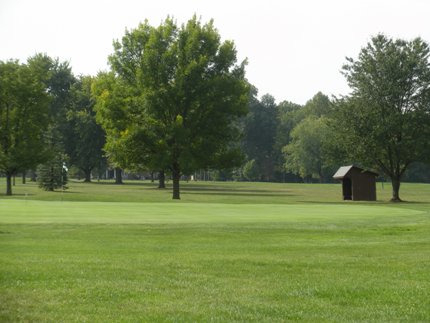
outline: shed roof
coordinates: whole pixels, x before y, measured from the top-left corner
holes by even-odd
[[[344,166],[340,167],[337,171],[333,176],[334,179],[343,179],[350,171],[350,170],[354,168],[358,170],[363,173],[368,173],[378,176],[378,174],[374,172],[366,170],[363,169],[354,165],[350,165],[348,166]]]
[[[341,179],[352,169],[353,165],[349,165],[351,166],[344,166],[340,167],[337,171],[333,176],[333,178],[337,179]]]

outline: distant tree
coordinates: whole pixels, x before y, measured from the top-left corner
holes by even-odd
[[[301,115],[302,120],[309,116],[314,116],[318,118],[323,116],[327,116],[333,113],[333,104],[327,95],[323,94],[322,92],[318,92],[308,101],[306,103],[302,110]]]
[[[315,120],[321,117],[328,117],[333,111],[333,104],[327,96],[320,92],[318,92],[303,106],[298,105],[287,101],[281,102],[278,106],[278,116],[279,120],[275,144],[276,158],[278,167],[296,175],[310,177],[315,177],[323,180],[326,175],[324,170],[322,178],[319,174],[319,171],[315,171],[315,167],[302,167],[301,165],[293,163],[293,155],[286,153],[284,147],[290,145],[289,149],[293,149],[293,146],[300,146],[304,155],[300,158],[303,162],[306,157],[306,146],[310,148],[309,141],[312,137],[319,141],[317,132],[313,134],[307,133],[308,138],[302,142],[296,135],[292,144],[293,136],[293,130],[308,118],[314,120],[305,122],[308,124],[312,123],[318,130],[320,126]],[[329,152],[324,149],[324,163],[327,163],[326,168],[329,160]],[[308,157],[315,154],[315,150],[314,153],[310,152]],[[298,154],[297,147],[294,154]],[[290,155],[287,161],[286,158]],[[305,173],[307,175],[300,175]],[[299,130],[303,132],[305,130]]]
[[[430,148],[430,78],[429,45],[419,38],[409,41],[390,39],[383,35],[377,35],[360,51],[358,60],[349,59],[343,68],[344,74],[352,91],[351,95],[339,101],[337,115],[332,125],[337,129],[339,142],[345,149],[351,160],[358,160],[367,165],[381,170],[391,179],[393,191],[392,196],[392,201],[400,201],[399,189],[402,177],[412,162],[428,160]]]
[[[275,167],[274,161],[275,151],[275,145],[278,123],[278,112],[274,97],[268,94],[264,95],[261,99],[261,101],[256,98],[256,90],[255,88],[251,97],[249,107],[249,113],[246,117],[244,123],[244,135],[243,142],[244,150],[249,160],[254,160],[254,166],[259,174],[258,180],[265,181],[273,180]]]
[[[28,63],[29,67],[38,78],[39,81],[44,84],[47,93],[50,99],[49,110],[50,124],[49,131],[52,133],[47,136],[52,137],[55,142],[55,146],[59,146],[63,153],[64,147],[69,145],[69,141],[73,139],[73,131],[72,126],[68,121],[67,114],[71,107],[71,102],[72,98],[71,87],[76,81],[68,62],[60,62],[58,58],[52,58],[48,55],[39,53],[29,58]]]
[[[215,170],[211,172],[211,174],[214,180],[217,181],[225,181],[232,180],[234,175],[233,173],[233,169],[221,169],[219,170]]]
[[[254,159],[247,161],[246,163],[243,167],[243,176],[246,180],[251,181],[258,181],[260,178],[260,169],[258,168]]]
[[[29,68],[37,77],[39,82],[43,84],[46,92],[49,97],[49,123],[44,134],[45,145],[44,163],[48,163],[50,158],[54,159],[59,156],[69,152],[67,148],[72,147],[75,139],[73,126],[69,121],[67,116],[72,106],[70,101],[72,100],[71,87],[76,81],[68,62],[60,62],[58,58],[52,58],[46,54],[39,53],[29,58],[28,63]],[[53,159],[51,163],[56,162]]]
[[[119,132],[115,140],[124,141],[124,159],[130,158],[131,147],[126,144],[130,137],[140,137],[142,144],[136,151],[143,156],[147,156],[143,163],[154,164],[154,159],[161,162],[158,169],[169,169],[173,178],[173,199],[180,199],[179,183],[181,175],[189,173],[196,169],[223,168],[236,164],[240,155],[239,149],[230,143],[238,138],[238,131],[235,120],[247,113],[248,85],[244,77],[244,63],[236,66],[236,51],[232,41],[221,42],[220,36],[214,26],[212,21],[203,25],[195,16],[179,28],[173,19],[168,18],[158,27],[152,27],[147,22],[126,33],[122,40],[114,43],[114,52],[110,57],[110,64],[121,83],[126,85],[131,95],[123,108],[127,111],[128,121],[123,132]]]
[[[105,165],[105,160],[103,150],[105,142],[105,133],[101,126],[96,121],[96,114],[94,110],[94,100],[91,93],[91,86],[93,81],[90,76],[81,76],[78,80],[72,87],[72,107],[68,114],[68,120],[72,125],[73,136],[68,141],[69,145],[66,147],[66,151],[70,157],[70,162],[81,170],[85,175],[85,182],[91,182],[91,174],[94,169],[101,168]]]
[[[408,182],[413,182],[430,183],[430,163],[416,162],[410,165],[406,171],[404,175],[404,180]]]
[[[303,119],[301,111],[303,110],[303,106],[287,101],[283,101],[279,103],[277,108],[278,112],[278,123],[276,133],[274,148],[275,154],[274,159],[275,157],[276,172],[283,177],[278,179],[284,181],[288,178],[290,180],[295,179],[296,175],[286,171],[285,164],[285,156],[283,152],[283,148],[291,142],[291,133],[295,126]]]
[[[39,187],[47,191],[53,191],[58,188],[67,189],[67,185],[68,179],[67,173],[64,162],[65,156],[60,153],[54,156],[44,163],[39,165],[37,168],[37,180]]]
[[[21,64],[16,61],[0,62],[0,169],[6,176],[7,180],[6,195],[12,195],[12,185],[11,180],[13,175],[20,171],[32,168],[45,159],[44,135],[48,122],[49,97],[43,83],[39,81],[39,76],[36,71],[32,69],[26,64]]]
[[[318,178],[320,182],[324,182],[326,177],[332,173],[333,168],[329,163],[330,159],[327,150],[327,142],[331,136],[329,127],[328,127],[326,118],[322,117],[318,118],[314,116],[310,116],[298,124],[293,130],[291,134],[291,141],[284,149],[286,161],[285,166],[288,170],[300,175],[303,178],[309,177]]]

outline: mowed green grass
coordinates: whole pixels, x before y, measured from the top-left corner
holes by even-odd
[[[378,187],[378,203],[340,202],[340,185],[244,183],[184,183],[182,201],[171,201],[170,190],[157,190],[152,183],[131,182],[124,185],[71,183],[69,193],[39,191],[34,184],[17,184],[15,191],[18,195],[11,199],[0,195],[0,321],[104,322],[109,321],[177,321],[220,322],[233,321],[278,322],[291,320],[314,321],[430,321],[430,185],[406,184],[402,186],[402,197],[409,202],[397,204],[389,203],[390,186]]]

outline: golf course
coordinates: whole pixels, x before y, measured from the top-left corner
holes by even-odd
[[[406,202],[390,203],[391,185],[377,183],[377,202],[342,201],[340,184],[299,184],[227,182],[182,182],[182,200],[171,200],[171,182],[165,190],[156,189],[156,182],[130,181],[118,186],[110,182],[84,183],[71,181],[67,191],[46,192],[39,189],[36,183],[16,184],[13,196],[0,195],[0,322],[102,322],[111,321],[134,322],[222,322],[231,321],[254,322],[315,321],[339,322],[364,321],[385,322],[430,321],[430,184],[402,184],[401,195]]]

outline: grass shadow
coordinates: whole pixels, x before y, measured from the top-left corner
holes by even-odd
[[[216,191],[212,191],[208,190],[199,192],[198,190],[194,191],[190,191],[182,190],[183,195],[184,194],[191,195],[206,195],[227,196],[233,196],[254,197],[286,197],[297,196],[293,194],[280,193],[264,192],[260,192],[235,190],[224,192]]]
[[[228,192],[233,193],[237,192],[252,193],[266,193],[264,192],[270,193],[274,193],[276,192],[280,194],[284,194],[286,192],[281,190],[277,191],[271,190],[264,190],[252,189],[254,190],[246,189],[239,189],[241,188],[233,189],[224,188],[204,187],[186,187],[182,186],[180,191],[195,192],[203,191],[206,192]]]

